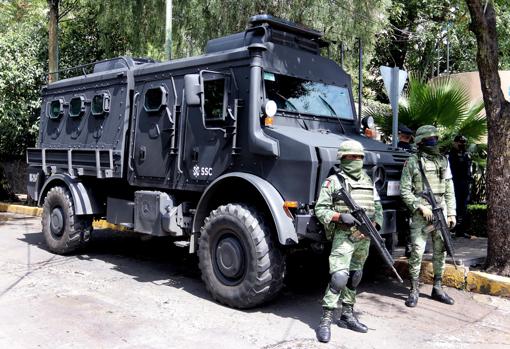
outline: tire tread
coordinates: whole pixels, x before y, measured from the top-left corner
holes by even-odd
[[[64,255],[74,252],[84,247],[89,240],[92,229],[92,222],[91,218],[83,216],[76,216],[74,212],[74,203],[68,190],[61,186],[55,186],[49,190],[45,198],[43,206],[42,225],[42,229],[48,246],[51,252]],[[49,229],[51,209],[51,200],[61,200],[65,203],[64,208],[65,220],[67,220],[69,225],[64,232],[61,239],[57,240],[52,237]]]
[[[219,207],[211,212],[209,216],[205,219],[201,232],[198,254],[199,258],[199,266],[202,274],[202,278],[208,290],[216,301],[234,308],[250,308],[261,304],[267,302],[272,299],[279,293],[283,286],[283,276],[285,268],[285,262],[282,254],[280,250],[273,245],[269,231],[257,214],[255,210],[248,206],[240,204],[228,204]],[[211,265],[206,261],[210,254],[205,250],[209,247],[204,245],[209,241],[209,235],[208,231],[215,219],[226,215],[233,216],[240,221],[247,229],[255,247],[255,254],[257,258],[256,275],[253,279],[245,278],[246,287],[238,288],[227,297],[222,296],[215,287],[214,282],[211,282],[210,277],[215,278]]]

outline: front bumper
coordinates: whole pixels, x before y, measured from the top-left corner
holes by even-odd
[[[326,240],[323,225],[318,220],[316,216],[311,214],[297,214],[294,219],[295,229],[299,239],[309,239],[315,241],[322,241]],[[397,232],[397,211],[393,209],[383,210],[383,224],[382,229],[378,232],[382,235],[392,234]]]

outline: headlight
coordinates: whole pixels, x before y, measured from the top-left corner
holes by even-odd
[[[375,125],[375,122],[373,117],[371,116],[367,116],[369,117],[365,117],[362,119],[362,123],[365,129],[366,128],[373,129]]]
[[[265,115],[268,117],[273,117],[276,115],[277,109],[277,104],[272,100],[268,100],[265,105],[264,107]]]

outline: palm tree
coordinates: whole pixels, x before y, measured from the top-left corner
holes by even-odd
[[[423,125],[430,124],[435,125],[440,133],[440,143],[443,148],[449,148],[455,135],[462,134],[472,143],[480,142],[487,133],[486,118],[482,112],[484,108],[483,100],[472,105],[467,89],[448,77],[442,77],[426,82],[418,76],[411,74],[407,90],[399,104],[399,121],[414,130]],[[390,106],[380,105],[366,107],[364,111],[365,116],[373,116],[382,133],[388,138],[391,134],[392,116]]]

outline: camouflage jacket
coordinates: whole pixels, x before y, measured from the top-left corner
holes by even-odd
[[[350,228],[343,224],[336,222],[332,222],[332,217],[336,212],[343,213],[349,213],[348,207],[341,201],[334,201],[331,195],[341,188],[340,182],[336,175],[332,175],[325,180],[322,186],[319,197],[315,206],[315,214],[320,222],[325,226],[326,234],[326,238],[331,239],[335,233],[349,234],[352,232]],[[356,203],[366,211],[368,217],[382,227],[383,219],[382,208],[377,190],[373,186],[372,182],[369,176],[363,171],[362,178],[358,181],[351,179],[346,180],[347,188]],[[360,189],[366,192],[372,190],[370,195],[372,196],[373,202],[368,203],[358,199],[361,198],[367,194],[356,194],[357,190],[356,185],[357,183],[361,184]],[[353,187],[349,183],[355,184]],[[346,175],[343,177],[347,179]]]
[[[404,202],[414,214],[419,205],[431,206],[420,194],[424,190],[425,186],[419,166],[420,158],[422,162],[423,169],[438,203],[446,209],[445,216],[456,216],[456,205],[452,177],[448,161],[446,157],[442,155],[433,156],[420,152],[410,156],[404,165],[401,177],[400,190],[401,188],[401,196]]]

